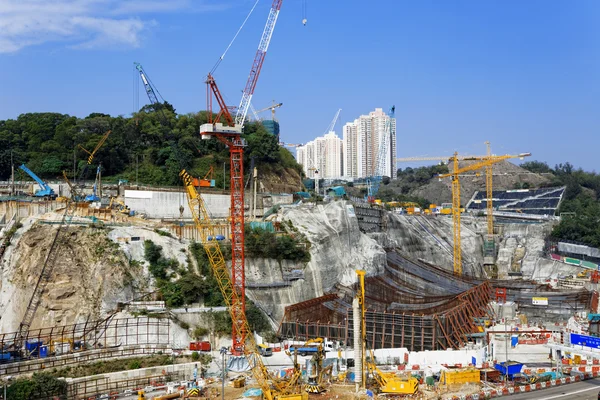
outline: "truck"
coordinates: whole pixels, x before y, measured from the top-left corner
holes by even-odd
[[[28,168],[23,163],[19,168],[25,172],[33,179],[37,182],[40,187],[40,189],[35,192],[33,196],[37,197],[48,198],[53,200],[56,199],[57,195],[54,191],[47,183],[43,181],[35,174]]]
[[[307,346],[297,345],[293,345],[289,347],[289,352],[293,355],[296,351],[298,355],[303,356],[316,355],[319,351],[318,346]]]
[[[264,344],[260,344],[256,347],[258,347],[258,350],[261,356],[266,357],[272,356],[273,354],[273,349],[270,347]]]

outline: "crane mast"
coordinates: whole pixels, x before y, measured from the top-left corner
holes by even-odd
[[[233,281],[230,277],[227,268],[227,264],[225,260],[218,241],[208,239],[215,236],[215,228],[202,197],[193,185],[192,178],[184,169],[180,174],[184,184],[192,217],[200,235],[200,240],[207,254],[211,267],[229,311],[235,330],[239,332],[246,332],[250,331],[245,313],[239,313],[238,306],[243,303],[240,298],[241,293],[236,289]],[[243,338],[240,344],[251,368],[253,374],[262,390],[264,398],[268,400],[282,399],[297,400],[307,400],[307,393],[298,393],[298,383],[301,373],[298,365],[294,364],[294,372],[290,380],[286,382],[279,381],[271,377],[260,356],[253,335],[249,334]]]
[[[521,158],[532,155],[529,153],[523,153],[516,155],[508,155],[496,156],[488,155],[484,157],[482,161],[460,168],[458,164],[458,153],[455,152],[454,156],[450,159],[453,161],[453,168],[451,172],[447,174],[438,175],[439,179],[451,177],[452,181],[451,187],[452,191],[452,205],[453,227],[453,270],[455,275],[462,276],[462,261],[461,238],[461,213],[460,174],[477,170],[484,168],[505,160],[516,158]]]
[[[283,0],[274,0],[271,7],[263,33],[260,40],[259,44],[246,85],[243,92],[240,104],[237,110],[235,118],[235,123],[243,126],[249,107],[258,79],[268,49]]]
[[[239,295],[232,300],[232,329],[233,351],[239,354],[242,350],[244,341],[247,334],[246,325],[235,324],[235,320],[245,318],[245,267],[244,234],[245,225],[244,211],[243,151],[246,144],[241,135],[249,106],[272,35],[283,0],[274,0],[271,7],[268,17],[241,101],[236,113],[235,119],[233,119],[213,76],[209,73],[207,79],[207,106],[209,119],[208,123],[200,126],[200,134],[203,139],[209,139],[213,136],[229,148],[230,156],[230,180],[231,202],[230,214],[231,220],[232,255],[231,276],[233,288]],[[213,97],[217,101],[220,110],[214,120],[212,113],[212,107]],[[220,123],[223,118],[226,123]]]

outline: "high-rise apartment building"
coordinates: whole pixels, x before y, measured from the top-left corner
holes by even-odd
[[[303,167],[307,178],[315,178],[315,171],[319,171],[319,178],[361,178],[379,175],[377,169],[381,141],[387,144],[384,149],[381,170],[384,176],[395,177],[396,137],[396,120],[387,115],[381,108],[377,108],[367,115],[363,115],[352,122],[346,123],[343,127],[342,140],[332,131],[305,144],[296,148],[296,159]],[[387,134],[387,140],[383,139]]]
[[[363,115],[352,122],[346,123],[343,128],[344,170],[344,177],[360,178],[378,175],[377,167],[380,144],[384,141],[386,145],[384,149],[381,170],[384,176],[395,177],[396,133],[396,120],[385,114],[381,108],[377,108],[367,115]],[[388,139],[383,141],[386,134]]]
[[[332,131],[305,144],[305,145],[297,147],[296,152],[297,161],[303,166],[305,174],[309,178],[315,178],[315,171],[318,171],[319,178],[338,178],[342,177],[343,153],[342,139],[339,138],[336,133]]]

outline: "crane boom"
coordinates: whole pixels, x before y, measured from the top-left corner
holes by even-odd
[[[45,197],[56,198],[56,195],[53,189],[45,182],[34,173],[23,163],[19,168],[28,174],[31,178],[35,180],[38,185],[40,186],[40,190],[36,191],[33,196],[40,197]]]
[[[283,0],[273,0],[267,21],[260,40],[257,52],[255,56],[247,82],[243,92],[239,107],[238,107],[235,118],[235,123],[242,126],[244,125],[245,120],[248,110],[262,67],[272,36]]]
[[[98,143],[95,147],[91,152],[86,149],[80,144],[78,144],[78,147],[82,149],[84,151],[89,155],[88,160],[88,165],[92,165],[91,164],[95,155],[107,139],[111,132],[111,130],[108,130],[102,137]]]
[[[218,241],[208,239],[215,236],[215,228],[202,197],[193,185],[193,179],[184,169],[180,174],[184,184],[192,217],[200,236],[200,240],[208,257],[212,270],[231,316],[233,324],[237,327],[237,331],[251,332],[245,313],[240,313],[235,309],[243,302],[239,299],[240,293],[236,289],[232,280],[229,275],[226,263]],[[293,377],[288,382],[272,381],[273,389],[270,383],[271,378],[262,360],[253,335],[249,334],[242,338],[243,351],[248,361],[254,376],[262,390],[265,399],[272,400],[294,393],[297,389],[297,383],[300,376],[299,365],[295,365]],[[305,398],[299,395],[298,399]]]
[[[326,134],[335,130],[335,126],[339,118],[340,112],[341,114],[342,108],[338,109],[333,119],[329,125],[327,131],[324,133]]]
[[[149,79],[141,64],[137,62],[134,62],[135,67],[138,71],[140,75],[142,81],[147,95],[151,103],[154,104],[160,103],[157,96],[155,91],[151,84]]]
[[[439,179],[452,177],[452,204],[453,226],[453,270],[455,275],[462,276],[462,270],[461,234],[461,208],[459,175],[463,173],[477,170],[508,159],[521,158],[532,155],[529,153],[521,153],[517,155],[511,155],[493,156],[489,155],[484,157],[483,161],[478,162],[461,168],[458,165],[458,153],[455,152],[454,156],[451,160],[453,161],[453,169],[450,173],[438,175]]]

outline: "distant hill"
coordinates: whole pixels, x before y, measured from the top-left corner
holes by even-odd
[[[552,236],[558,239],[572,241],[600,248],[600,175],[594,172],[588,172],[576,168],[568,162],[551,167],[546,162],[534,161],[526,162],[518,166],[507,161],[504,161],[493,166],[493,190],[504,190],[524,188],[555,187],[566,187],[558,213],[563,215],[552,231]],[[406,201],[416,201],[426,206],[430,203],[440,204],[446,202],[451,202],[451,182],[449,177],[440,182],[436,175],[447,173],[449,167],[454,168],[452,164],[417,168],[398,169],[398,178],[380,187],[378,197],[385,201],[397,200]],[[465,206],[476,190],[485,190],[485,171],[481,171],[480,176],[462,176],[461,181],[461,203]],[[362,195],[365,189],[360,189],[349,187],[349,191],[355,195]],[[459,166],[467,165],[468,162],[460,162]]]
[[[493,186],[494,190],[505,190],[525,188],[535,188],[546,185],[551,181],[547,176],[529,171],[507,161],[503,161],[493,166]],[[439,204],[452,201],[451,186],[451,179],[447,178],[440,180],[434,177],[426,184],[415,189],[410,192],[411,195],[427,199],[436,204]],[[476,191],[486,190],[486,185],[485,170],[481,170],[478,176],[472,176],[476,173],[467,174],[460,179],[461,187],[461,200],[462,206],[466,204]],[[459,168],[475,163],[474,161],[460,161]],[[454,169],[453,163],[449,163],[449,170]]]

